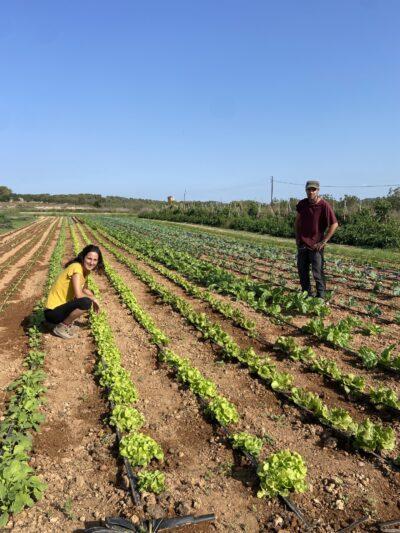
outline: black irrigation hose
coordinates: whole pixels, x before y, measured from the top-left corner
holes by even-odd
[[[139,525],[135,525],[130,521],[126,519],[118,517],[109,517],[104,522],[104,526],[96,526],[87,528],[83,531],[86,533],[108,533],[111,531],[116,531],[122,533],[126,533],[130,531],[141,533],[156,533],[160,531],[165,531],[180,527],[199,524],[205,522],[215,521],[215,514],[208,514],[199,516],[187,515],[179,517],[154,519],[142,522]]]
[[[132,499],[135,505],[139,505],[141,498],[140,494],[138,490],[138,483],[137,478],[134,474],[132,467],[129,461],[126,457],[122,457],[123,461],[126,471],[129,482]],[[115,427],[118,443],[119,444],[121,440],[121,434],[118,428]],[[101,358],[102,365],[107,369],[107,365],[103,358]],[[109,401],[111,409],[114,409],[114,403],[111,401]]]
[[[392,526],[400,526],[400,519],[395,519],[393,520],[386,521],[384,522],[380,522],[376,524],[380,531],[386,533],[395,533],[400,531],[400,529],[399,528],[393,529]]]
[[[363,524],[369,520],[371,518],[367,515],[353,522],[347,526],[341,529],[336,531],[335,533],[346,533],[352,530],[359,525]]]
[[[289,498],[283,496],[279,496],[280,498],[287,506],[299,519],[308,529],[309,525],[301,511],[298,508]],[[246,458],[250,463],[253,468],[257,469],[259,464],[256,458],[248,452],[240,449],[241,452]],[[229,438],[231,434],[224,426],[218,426],[225,436]],[[202,398],[198,396],[198,400],[203,409],[207,406],[207,402]],[[164,349],[157,343],[157,349],[163,356],[165,353]]]
[[[131,465],[129,461],[126,457],[123,457],[123,460],[130,486],[132,499],[135,505],[140,505],[140,494],[138,490],[138,484],[136,476],[135,476]],[[116,433],[119,444],[121,440],[120,431],[116,427]],[[113,404],[114,403],[110,402],[111,408],[113,408]]]

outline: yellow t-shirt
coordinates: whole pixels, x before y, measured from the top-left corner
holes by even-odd
[[[74,299],[75,297],[72,281],[72,276],[77,273],[80,277],[81,287],[83,290],[86,280],[83,273],[83,266],[79,263],[75,262],[67,267],[59,274],[49,293],[46,304],[46,308],[53,309]]]

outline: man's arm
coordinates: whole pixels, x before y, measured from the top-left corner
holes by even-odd
[[[317,252],[318,251],[324,248],[324,247],[333,235],[338,227],[338,223],[336,222],[329,226],[327,232],[324,237],[323,240],[316,244],[314,248]]]
[[[295,225],[295,237],[297,246],[300,246],[301,242],[300,241],[300,214],[298,213],[296,214]]]

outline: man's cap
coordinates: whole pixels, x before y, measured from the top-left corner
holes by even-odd
[[[306,182],[306,186],[305,187],[306,189],[313,188],[319,189],[320,188],[320,184],[319,181],[314,180],[310,180]]]

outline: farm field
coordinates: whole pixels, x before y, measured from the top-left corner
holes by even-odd
[[[0,513],[5,531],[75,531],[109,516],[125,516],[136,524],[143,520],[171,516],[215,514],[215,522],[186,527],[183,531],[215,531],[337,532],[351,525],[346,531],[380,531],[379,523],[400,518],[400,272],[395,262],[374,260],[372,265],[357,257],[329,256],[326,266],[330,303],[299,294],[294,251],[255,240],[146,220],[114,216],[80,215],[76,217],[46,217],[0,238],[0,322],[1,384]],[[92,290],[100,296],[102,311],[78,322],[78,337],[65,341],[45,332],[41,325],[44,295],[64,263],[88,242],[100,245],[106,261],[105,275],[92,275]],[[8,468],[18,463],[22,478],[16,482]],[[126,476],[127,461],[133,470],[133,476]],[[133,479],[135,504],[130,493]]]

